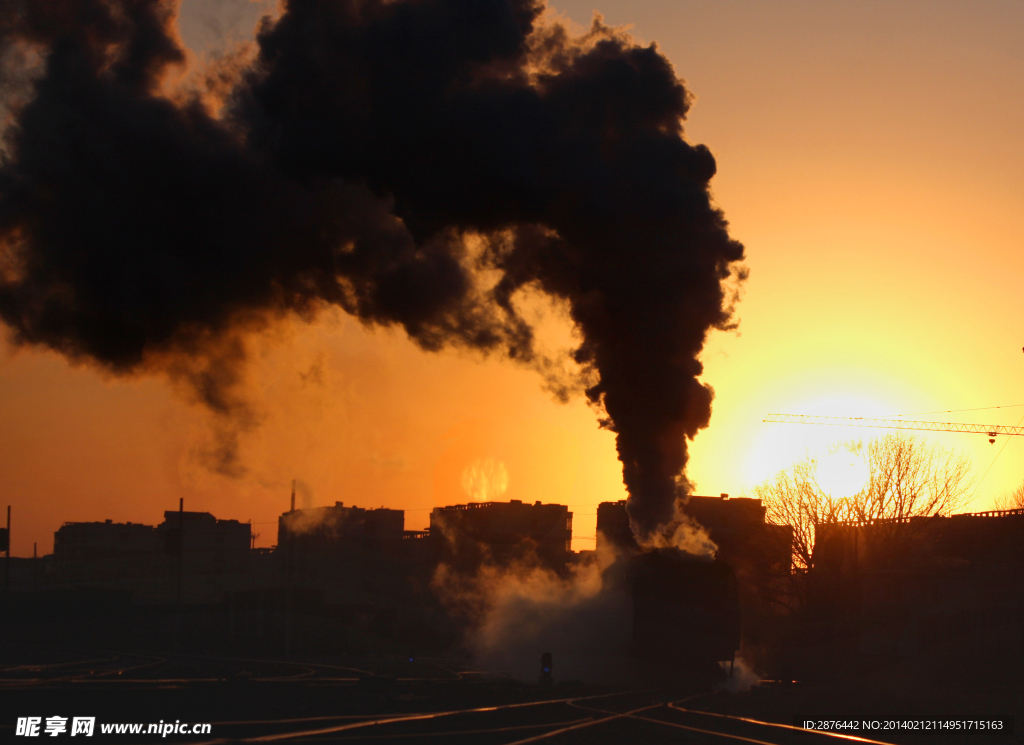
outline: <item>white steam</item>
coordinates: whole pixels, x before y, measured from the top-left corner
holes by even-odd
[[[761,677],[737,654],[732,663],[726,662],[718,663],[729,676],[726,680],[717,686],[719,690],[723,690],[732,693],[744,692],[761,683]]]
[[[443,565],[435,576],[435,586],[448,603],[471,613],[475,622],[465,642],[474,655],[475,664],[486,670],[505,672],[525,681],[536,681],[540,672],[540,657],[545,652],[552,653],[554,680],[583,680],[589,682],[619,682],[633,663],[628,656],[632,619],[632,601],[622,582],[615,582],[617,555],[607,552],[575,566],[565,578],[542,566],[521,564],[510,567],[484,566],[471,579],[460,578]]]
[[[719,548],[710,537],[706,529],[692,518],[677,507],[675,519],[662,532],[655,534],[650,547],[657,548],[675,548],[701,561],[713,561]]]

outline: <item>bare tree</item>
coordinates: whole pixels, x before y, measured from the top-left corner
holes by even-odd
[[[832,523],[852,519],[854,515],[849,500],[832,498],[819,484],[816,477],[818,460],[809,456],[754,488],[753,495],[761,500],[766,509],[766,520],[773,524],[791,526],[793,533],[793,551],[794,567],[798,572],[807,570],[812,566],[815,524]]]
[[[821,487],[816,477],[818,459],[807,457],[754,488],[753,496],[760,498],[766,509],[766,521],[775,525],[790,526],[792,533],[792,571],[763,584],[762,593],[773,604],[793,612],[807,603],[807,588],[805,580],[808,571],[813,565],[813,553],[815,538],[815,524],[834,523],[853,518],[848,500],[833,498]]]
[[[1007,510],[1024,509],[1024,483],[1012,491],[1004,493],[996,498],[995,503],[995,509],[1000,510]]]
[[[974,495],[970,459],[957,452],[902,433],[875,438],[867,443],[849,442],[835,448],[864,454],[869,470],[868,482],[859,493],[843,498],[833,498],[818,482],[816,475],[818,460],[812,457],[805,458],[753,489],[753,496],[760,498],[767,509],[767,520],[776,524],[792,526],[794,565],[799,573],[813,566],[815,526],[847,522],[873,525],[872,535],[876,542],[887,543],[892,547],[914,538],[905,526],[911,518],[936,514],[948,515],[966,505]]]
[[[947,516],[964,508],[974,496],[970,458],[953,450],[901,433],[893,433],[870,441],[866,448],[870,475],[867,487],[851,499],[855,522],[866,526],[862,533],[866,548],[864,557],[870,561],[884,561],[914,550],[922,551],[927,548],[933,535],[927,522],[911,519],[928,516]]]
[[[947,515],[966,506],[973,496],[973,479],[971,475],[971,463],[968,457],[930,442],[901,433],[894,433],[871,440],[866,447],[870,475],[867,487],[852,498],[854,518],[863,522],[880,520],[898,522],[914,517],[938,514]]]

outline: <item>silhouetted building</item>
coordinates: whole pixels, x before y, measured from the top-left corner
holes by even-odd
[[[508,502],[484,502],[435,508],[430,515],[430,538],[437,548],[439,559],[458,568],[470,570],[479,565],[489,563],[501,565],[517,561],[535,561],[559,571],[565,568],[571,552],[572,528],[572,514],[565,505],[536,503],[527,505],[518,499]]]
[[[731,498],[724,494],[718,497],[691,496],[683,507],[684,511],[706,529],[714,542],[718,545],[720,552],[728,554],[740,554],[748,550],[753,534],[766,528],[766,509],[762,504],[760,499],[748,498]]]
[[[333,546],[344,541],[354,541],[364,543],[383,543],[402,540],[404,531],[404,511],[382,508],[370,510],[354,506],[346,507],[342,502],[337,502],[332,506],[293,510],[280,515],[278,523],[278,547],[284,547],[291,541],[298,541],[305,547],[312,547],[320,543]]]
[[[278,558],[287,583],[294,588],[316,589],[328,604],[358,606],[400,605],[408,595],[410,576],[425,569],[410,560],[423,543],[414,532],[404,532],[404,511],[383,508],[366,509],[337,502],[333,506],[294,510],[281,515],[278,522]]]
[[[161,551],[156,582],[137,591],[138,600],[165,604],[181,602],[185,604],[214,604],[223,602],[227,595],[249,586],[254,579],[250,577],[251,525],[232,519],[219,519],[207,512],[165,511],[163,522],[155,528]]]
[[[234,572],[242,572],[247,570],[252,541],[251,524],[232,519],[218,519],[208,512],[194,512],[164,511],[164,521],[156,529],[157,538],[166,556],[175,557],[181,552],[183,569],[186,574]]]
[[[116,523],[107,519],[105,522],[65,522],[54,534],[53,568],[55,581],[66,583],[89,583],[100,584],[155,574],[158,549],[158,538],[154,526],[132,523]]]
[[[998,657],[1024,657],[1024,639],[1019,621],[1024,615],[1024,509],[853,523],[816,525],[811,604],[832,619],[834,643],[853,653],[886,658],[936,656],[954,661]]]
[[[792,543],[792,529],[788,526],[779,526],[766,523],[766,510],[760,499],[746,498],[730,498],[724,494],[719,497],[690,496],[682,510],[704,528],[718,549],[717,557],[727,562],[739,573],[770,568],[777,573],[788,573],[791,565]],[[629,523],[625,500],[599,504],[597,514],[597,540],[599,549],[610,545],[619,549],[634,550],[638,547]]]
[[[620,500],[616,502],[603,502],[598,505],[597,512],[597,530],[596,543],[598,552],[612,547],[618,550],[637,550],[638,546],[633,533],[626,507],[626,500]]]
[[[156,527],[141,524],[104,522],[86,523],[65,523],[54,535],[53,571],[48,579],[51,585],[68,588],[84,586],[129,592],[137,603],[176,603],[179,599],[187,604],[220,602],[226,593],[247,585],[250,580],[247,574],[251,544],[251,525],[234,520],[219,520],[209,513],[166,511],[164,522]]]
[[[791,527],[766,523],[766,509],[758,498],[731,498],[724,494],[719,497],[691,496],[683,510],[706,529],[711,539],[719,547],[716,556],[731,566],[737,575],[744,609],[747,615],[768,610],[778,597],[777,581],[790,575],[792,567],[793,532]]]

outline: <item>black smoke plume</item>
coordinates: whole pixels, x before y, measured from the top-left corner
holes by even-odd
[[[188,383],[195,395],[226,421],[253,416],[236,390],[245,357],[241,336],[291,312],[309,318],[328,305],[339,306],[368,324],[398,325],[428,351],[456,345],[496,352],[543,369],[530,326],[517,312],[512,297],[522,288],[538,289],[567,303],[583,340],[573,354],[593,383],[586,393],[616,435],[634,525],[644,539],[673,517],[677,497],[686,493],[686,442],[710,420],[712,390],[699,382],[699,355],[709,329],[729,327],[732,310],[722,280],[742,274],[743,247],[729,238],[723,214],[712,205],[708,185],[717,165],[706,147],[685,142],[681,125],[692,99],[665,56],[596,21],[588,34],[575,39],[560,24],[543,21],[540,0],[293,0],[258,29],[255,58],[215,75],[224,91],[220,107],[211,106],[203,90],[170,84],[187,59],[175,29],[176,5],[168,0],[0,0],[0,83],[8,120],[0,166],[0,313],[14,343],[41,346],[120,375],[158,369]]]

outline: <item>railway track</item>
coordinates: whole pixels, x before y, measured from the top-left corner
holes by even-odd
[[[153,655],[95,650],[72,650],[54,647],[45,649],[94,655],[99,654],[105,656],[70,660],[56,663],[36,664],[29,663],[0,668],[0,688],[66,683],[84,680],[98,680],[112,676],[121,676],[128,672],[134,672],[164,664],[167,659]]]
[[[325,662],[270,660],[241,657],[174,654],[155,655],[97,650],[59,648],[74,659],[56,662],[49,647],[49,658],[41,653],[39,665],[23,660],[0,668],[0,685],[8,690],[45,691],[91,691],[92,701],[102,703],[111,699],[103,693],[108,686],[135,701],[163,701],[173,688],[179,706],[200,696],[233,697],[228,717],[190,716],[190,721],[210,721],[214,737],[203,745],[231,743],[464,742],[488,745],[643,743],[786,745],[890,745],[880,741],[836,733],[809,732],[800,728],[751,718],[705,711],[695,707],[703,693],[683,697],[654,690],[629,690],[544,698],[557,692],[498,682],[489,687],[482,673],[440,661],[424,661],[413,670],[419,677],[382,674],[382,670],[398,671],[397,665],[380,667],[376,673],[363,667]],[[273,713],[261,710],[251,695],[286,696]],[[288,716],[298,703],[318,690],[317,704],[307,708],[308,716]],[[408,705],[414,699],[426,705],[418,710]],[[475,699],[492,705],[466,706]],[[223,688],[231,679],[242,686]]]
[[[199,745],[222,745],[226,743],[256,743],[298,741],[338,742],[361,739],[401,739],[491,735],[527,729],[568,730],[575,726],[594,724],[592,717],[582,717],[577,714],[568,716],[558,709],[575,702],[633,695],[635,692],[615,692],[568,698],[548,699],[434,712],[375,716],[327,725],[324,717],[313,718],[317,726],[289,729],[274,733],[246,736],[220,737],[206,741]],[[481,720],[532,710],[545,710],[540,718],[548,721],[504,723],[496,726],[480,726]],[[313,722],[301,720],[258,721],[261,726],[284,724],[305,724]],[[444,720],[445,729],[437,730],[430,727],[410,731],[409,725],[435,725]],[[256,720],[229,723],[243,727],[257,725]],[[360,737],[354,733],[374,727],[372,735]],[[401,727],[401,731],[381,731],[377,728],[393,728],[397,725]],[[339,721],[352,717],[339,717]]]
[[[851,744],[860,743],[864,745],[892,745],[881,741],[837,733],[813,732],[789,725],[683,707],[682,704],[700,696],[695,696],[683,700],[659,704],[639,711],[619,712],[582,705],[575,701],[569,704],[577,708],[584,708],[606,717],[578,727],[580,728],[598,725],[618,719],[626,718],[679,731],[687,736],[681,742],[721,742],[726,741],[750,743],[754,745],[808,745],[844,742]],[[509,745],[520,745],[550,739],[560,733],[554,732],[504,744]]]
[[[681,706],[696,696],[668,703],[660,700],[651,692],[624,691],[612,693],[406,715],[347,716],[281,720],[257,720],[213,723],[217,729],[232,728],[230,736],[208,740],[201,745],[225,745],[229,743],[331,743],[373,741],[451,741],[513,745],[582,743],[593,744],[630,742],[674,742],[698,745],[717,743],[746,743],[753,745],[892,745],[881,741],[834,733],[809,732],[797,727],[743,717],[706,712]],[[245,735],[245,728],[282,728],[275,732]]]

